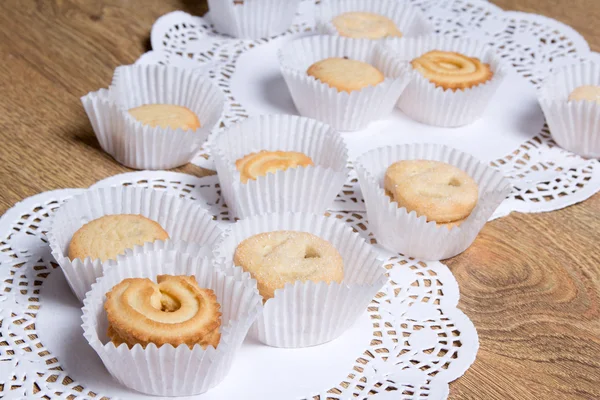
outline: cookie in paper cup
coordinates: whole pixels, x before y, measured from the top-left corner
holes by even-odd
[[[434,29],[423,14],[415,7],[407,3],[394,0],[381,0],[377,1],[367,0],[330,0],[322,3],[316,7],[316,15],[317,29],[320,33],[338,36],[342,36],[332,22],[334,18],[345,13],[356,12],[365,12],[384,16],[393,21],[403,37],[411,37],[430,34],[434,32]]]
[[[349,226],[336,218],[313,214],[288,212],[256,216],[236,222],[227,235],[223,236],[215,248],[215,256],[218,264],[226,270],[234,269],[234,254],[239,244],[246,239],[261,233],[285,230],[290,231],[308,232],[331,243],[337,250],[343,259],[344,276],[342,283],[335,283],[300,281],[286,283],[284,288],[275,290],[274,297],[266,301],[263,312],[251,329],[252,334],[268,346],[294,348],[312,346],[334,340],[350,328],[367,307],[370,301],[386,282],[387,278],[383,264],[369,244]]]
[[[341,136],[329,126],[312,119],[288,115],[271,115],[250,118],[232,126],[217,137],[212,148],[221,189],[227,204],[235,217],[244,218],[254,215],[273,212],[296,211],[323,213],[330,206],[346,181],[348,172],[347,168],[348,156],[346,146]],[[258,177],[254,180],[250,179],[244,184],[241,180],[240,172],[236,167],[236,161],[251,153],[263,151],[290,151],[299,152],[311,158],[314,165],[281,170]]]
[[[490,46],[468,39],[456,39],[448,37],[431,35],[412,38],[400,39],[391,39],[379,44],[380,51],[411,69],[410,61],[430,51],[437,50],[455,52],[471,57],[476,57],[483,63],[489,64],[493,75],[490,79],[471,88],[454,90],[438,87],[415,70],[412,70],[412,78],[398,101],[398,107],[409,117],[425,124],[444,127],[455,127],[467,125],[475,121],[481,117],[508,73],[500,58]]]
[[[361,155],[354,164],[365,201],[369,224],[379,244],[391,251],[425,260],[439,260],[452,257],[464,251],[472,244],[479,232],[496,209],[511,191],[511,186],[507,179],[497,170],[481,162],[471,155],[445,146],[434,144],[412,144],[378,148]],[[384,189],[384,178],[387,168],[396,161],[417,159],[439,161],[455,166],[468,174],[477,184],[479,188],[478,202],[468,218],[458,226],[449,228],[436,225],[435,221],[427,222],[426,215],[419,216],[413,211],[409,212],[387,196]]]
[[[107,215],[120,214],[128,214],[141,215],[158,223],[168,234],[171,239],[186,241],[209,246],[216,242],[222,231],[206,208],[200,202],[183,198],[160,191],[143,188],[127,187],[109,187],[89,190],[70,199],[57,210],[53,217],[47,236],[52,254],[61,268],[69,285],[78,299],[82,300],[96,279],[102,276],[104,268],[111,262],[88,258],[83,259],[77,258],[71,260],[68,256],[68,249],[73,236],[82,226],[91,221]]]
[[[588,158],[600,158],[600,104],[593,101],[579,100],[569,101],[570,94],[577,88],[583,86],[595,86],[600,87],[600,64],[588,62],[565,67],[545,79],[538,93],[538,98],[544,113],[553,138],[557,144],[567,150]]]
[[[281,70],[298,112],[303,116],[313,118],[331,125],[335,130],[352,131],[366,128],[369,123],[386,117],[393,109],[398,99],[412,76],[409,72],[407,66],[382,53],[371,39],[353,39],[336,36],[320,35],[294,40],[279,51],[278,56]],[[370,64],[381,72],[385,77],[384,81],[374,86],[369,86],[349,93],[330,86],[307,74],[308,68],[316,62],[329,58],[344,58],[344,57]]]
[[[255,39],[266,38],[278,35],[289,29],[295,16],[300,0],[219,0],[208,0],[209,10],[208,17],[220,33],[240,38]]]
[[[234,356],[239,349],[250,327],[262,308],[262,302],[256,288],[256,282],[246,274],[229,275],[216,267],[210,258],[194,255],[189,251],[197,248],[176,242],[167,249],[138,248],[126,256],[119,256],[113,267],[107,270],[105,275],[95,283],[85,297],[82,315],[84,336],[99,356],[110,374],[123,385],[143,393],[164,396],[186,396],[206,392],[220,383],[230,370]],[[221,311],[220,341],[216,348],[210,345],[204,349],[197,343],[191,350],[185,343],[176,347],[168,344],[157,347],[153,342],[144,348],[138,343],[130,349],[125,343],[117,346],[107,337],[108,321],[104,305],[107,292],[126,278],[148,278],[156,282],[157,275],[194,275],[199,287],[211,289],[215,292]]]
[[[169,66],[153,65],[129,65],[116,68],[111,87],[84,95],[81,100],[101,147],[117,161],[125,166],[136,169],[170,169],[186,164],[193,158],[221,117],[224,108],[225,100],[223,93],[209,78],[194,70]],[[195,114],[201,125],[197,130],[146,125],[134,118],[127,110],[148,104],[172,105],[185,107]]]

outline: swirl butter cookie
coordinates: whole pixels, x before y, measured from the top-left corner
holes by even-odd
[[[327,58],[311,65],[307,70],[307,74],[336,89],[340,92],[350,92],[360,90],[369,86],[374,86],[384,81],[385,77],[381,71],[369,64],[361,61],[344,58]]]
[[[343,260],[340,254],[331,243],[312,234],[306,232],[288,231],[275,231],[255,235],[243,241],[237,246],[234,256],[234,264],[241,267],[257,280],[259,292],[265,301],[273,297],[275,290],[283,288],[286,283],[292,283],[296,281],[335,282],[341,283],[344,277]]]
[[[420,216],[426,216],[428,221],[434,221],[441,225],[450,227],[458,225],[468,217],[477,204],[478,198],[478,184],[467,174],[458,168],[442,162],[425,160],[403,160],[390,165],[385,173],[384,186],[386,192],[393,200],[397,202],[399,207],[405,207],[408,212],[414,211]]]
[[[489,64],[482,63],[479,59],[455,52],[434,50],[426,53],[411,61],[412,67],[436,86],[451,90],[466,89],[484,83],[492,78],[493,74]]]
[[[195,130],[201,127],[201,125],[197,115],[187,108],[181,106],[165,104],[148,104],[137,107],[128,110],[129,114],[144,125],[148,125],[152,127],[159,127],[164,129],[169,128],[174,129]]]
[[[184,343],[191,348],[197,343],[204,348],[210,346],[217,347],[220,340],[219,328],[221,324],[220,304],[217,302],[215,293],[210,289],[201,289],[193,276],[181,276],[159,275],[156,283],[146,278],[130,278],[124,280],[112,288],[106,295],[105,309],[109,323],[108,335],[116,346],[125,343],[130,347],[139,344],[144,348],[152,342],[158,347],[168,343],[175,347]]]
[[[256,180],[257,177],[264,176],[268,173],[273,173],[279,170],[286,170],[290,168],[303,167],[314,165],[312,159],[303,153],[290,151],[268,151],[264,150],[256,153],[251,153],[236,161],[236,167],[240,174],[240,179],[243,184],[250,180]]]
[[[585,86],[580,86],[574,89],[570,94],[568,100],[571,101],[583,101],[594,102],[600,105],[600,86],[584,85]]]
[[[140,215],[124,214],[117,214],[104,216],[89,222],[76,231],[69,244],[68,255],[71,260],[76,258],[83,259],[89,257],[93,260],[98,259],[104,261],[115,259],[117,255],[124,253],[126,249],[149,242],[153,242],[157,240],[165,240],[169,238],[168,233],[156,222]]]
[[[353,38],[359,38],[378,39],[386,37],[401,37],[402,35],[395,23],[390,19],[382,15],[366,12],[346,12],[335,17],[331,22],[341,36]]]

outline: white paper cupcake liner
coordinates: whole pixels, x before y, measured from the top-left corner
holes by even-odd
[[[220,89],[200,73],[187,69],[154,65],[131,65],[117,68],[110,88],[89,93],[81,99],[94,131],[102,148],[120,163],[133,169],[170,169],[186,164],[194,157],[222,115],[225,99]],[[128,113],[129,109],[146,104],[166,104],[184,106],[194,112],[200,121],[201,127],[195,130],[189,130],[154,127],[142,124]]]
[[[379,244],[391,251],[425,260],[438,260],[452,257],[466,250],[473,242],[478,234],[495,210],[511,191],[511,186],[507,179],[498,171],[484,164],[470,155],[445,146],[434,144],[411,144],[378,148],[361,155],[354,164],[366,205],[369,224]],[[384,178],[387,168],[396,161],[419,159],[440,161],[453,165],[464,171],[476,181],[479,187],[479,197],[477,205],[465,222],[449,230],[445,227],[438,227],[435,222],[427,222],[426,216],[417,216],[415,211],[407,212],[406,208],[400,207],[384,193]]]
[[[430,34],[434,32],[434,29],[425,16],[415,7],[407,3],[396,0],[331,0],[323,2],[316,7],[316,23],[317,29],[320,33],[325,34],[339,36],[338,31],[331,21],[338,15],[348,12],[367,12],[385,16],[393,21],[402,33],[404,37],[412,37]]]
[[[396,59],[398,63],[407,65],[411,72],[412,78],[398,101],[399,108],[409,117],[425,124],[446,127],[456,127],[469,124],[480,118],[505,78],[507,71],[492,48],[484,44],[468,39],[456,39],[448,37],[431,35],[421,37],[402,39],[390,39],[378,45],[383,53]],[[438,50],[458,52],[471,57],[476,57],[485,63],[489,64],[494,76],[487,82],[468,89],[452,91],[437,87],[421,74],[413,70],[410,61],[431,50]]]
[[[234,224],[228,235],[224,236],[215,247],[216,262],[227,270],[233,268],[233,257],[238,244],[248,237],[265,232],[284,230],[291,230],[308,232],[327,240],[336,248],[343,258],[344,264],[344,279],[341,284],[335,283],[298,282],[286,284],[284,289],[275,290],[275,297],[265,303],[263,312],[251,329],[252,333],[262,342],[270,346],[293,348],[312,346],[324,343],[337,338],[353,325],[359,316],[364,313],[370,301],[387,281],[382,261],[377,259],[377,255],[365,241],[347,225],[335,218],[305,213],[274,213],[241,220]]]
[[[185,396],[203,393],[219,384],[230,370],[234,356],[241,345],[250,327],[262,308],[262,301],[254,282],[247,273],[229,276],[215,267],[211,259],[192,255],[187,252],[190,248],[177,242],[170,250],[137,251],[125,256],[119,256],[117,261],[92,288],[85,298],[82,317],[84,334],[90,345],[98,354],[110,374],[123,385],[143,393],[162,396]],[[205,351],[198,344],[191,350],[186,344],[175,347],[166,344],[158,348],[153,343],[143,349],[139,344],[130,349],[125,343],[116,348],[107,336],[108,320],[104,309],[105,295],[115,285],[127,278],[135,277],[155,279],[159,274],[180,275],[194,275],[200,287],[213,289],[221,306],[221,339],[216,349],[210,345]]]
[[[244,218],[254,215],[273,212],[296,211],[323,213],[330,206],[346,181],[348,172],[347,168],[348,156],[346,146],[341,136],[329,126],[311,119],[288,115],[269,115],[249,118],[223,132],[216,138],[212,149],[221,189],[227,204],[235,217]],[[313,160],[314,166],[293,168],[259,177],[246,183],[241,183],[240,174],[235,165],[236,160],[240,159],[246,155],[261,150],[302,152]]]
[[[322,121],[341,131],[352,131],[366,128],[369,123],[386,117],[393,109],[400,95],[412,76],[408,71],[407,66],[383,54],[373,41],[366,39],[352,39],[336,36],[323,35],[298,39],[290,43],[278,52],[281,70],[297,109],[301,115]],[[382,83],[349,93],[341,92],[307,74],[307,69],[316,62],[331,57],[344,57],[369,63],[381,71],[387,77]]]
[[[590,101],[569,101],[568,98],[571,92],[578,87],[585,85],[600,86],[600,65],[592,62],[587,62],[563,68],[553,75],[547,77],[539,91],[538,95],[539,101],[544,113],[553,138],[557,144],[567,150],[589,158],[600,158],[600,105]]]
[[[219,32],[225,34],[238,38],[257,39],[270,37],[278,35],[286,31],[291,25],[297,10],[300,0],[244,0],[242,4],[234,4],[234,0],[208,0],[209,8],[209,18]]]
[[[139,214],[158,222],[167,232],[171,239],[209,245],[215,243],[222,232],[212,215],[197,201],[182,198],[159,191],[144,188],[124,187],[111,187],[89,190],[69,200],[56,211],[49,231],[47,235],[52,254],[61,268],[69,285],[80,301],[98,277],[102,276],[104,268],[111,261],[103,262],[98,259],[93,260],[90,258],[69,260],[68,249],[73,234],[86,223],[106,215],[117,214]]]

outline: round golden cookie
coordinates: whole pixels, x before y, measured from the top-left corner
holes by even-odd
[[[98,259],[104,261],[115,259],[117,255],[124,253],[126,249],[149,242],[157,240],[165,240],[169,238],[168,233],[156,222],[140,215],[124,214],[117,214],[104,216],[89,222],[76,231],[71,240],[68,251],[68,255],[71,260],[76,258],[83,259],[89,257],[93,260]]]
[[[378,39],[386,37],[401,37],[402,34],[392,20],[382,15],[366,12],[346,12],[333,18],[332,23],[335,27],[341,36],[353,38],[359,38]]]
[[[236,161],[236,167],[240,174],[240,179],[243,184],[250,180],[255,180],[259,176],[264,176],[268,173],[274,173],[279,170],[286,170],[290,168],[303,167],[314,165],[312,159],[303,153],[290,151],[268,151],[264,150],[256,153],[251,153]]]
[[[336,89],[340,92],[350,92],[359,90],[369,86],[374,86],[384,81],[385,77],[380,71],[368,63],[344,58],[327,58],[311,65],[307,70],[307,74]]]
[[[584,85],[585,86],[580,86],[575,89],[570,93],[569,97],[569,101],[583,101],[594,102],[600,105],[600,86]]]
[[[149,104],[136,107],[128,110],[129,114],[139,121],[143,124],[155,127],[176,129],[180,128],[184,130],[195,130],[201,127],[201,125],[197,115],[187,108],[181,106],[165,104]]]
[[[221,324],[220,304],[217,302],[215,293],[210,289],[201,289],[193,276],[181,276],[159,275],[156,283],[146,278],[128,278],[114,286],[106,295],[105,309],[109,323],[108,335],[116,346],[126,343],[130,348],[139,343],[143,348],[152,342],[158,347],[168,343],[175,347],[181,344],[187,344],[190,348],[199,343],[204,348],[210,345],[217,347],[220,340],[219,328]]]
[[[243,241],[237,246],[234,256],[234,264],[241,267],[257,280],[259,292],[265,301],[273,297],[275,290],[283,288],[286,283],[292,283],[296,281],[335,282],[341,283],[344,277],[343,260],[340,254],[330,242],[309,233],[293,231],[275,231],[255,235]]]
[[[386,191],[391,194],[392,199],[397,202],[399,207],[405,207],[409,212],[414,211],[420,216],[425,215],[428,221],[434,221],[438,223],[455,222],[467,218],[475,207],[478,200],[478,185],[470,176],[455,166],[441,162],[425,160],[407,160],[397,162],[389,166],[385,174],[384,185]]]
[[[492,78],[493,74],[489,65],[481,62],[479,59],[454,52],[434,50],[426,53],[411,61],[411,66],[437,87],[454,90],[461,89],[466,89],[486,82]]]

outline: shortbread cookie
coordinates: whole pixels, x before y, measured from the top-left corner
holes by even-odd
[[[197,115],[187,108],[181,106],[165,104],[147,104],[129,110],[129,114],[142,123],[142,124],[154,127],[177,129],[190,130],[195,130],[201,127],[201,125]]]
[[[336,89],[340,92],[350,92],[359,90],[369,86],[374,86],[384,81],[385,77],[380,71],[368,63],[344,58],[327,58],[311,65],[307,70],[307,74]]]
[[[152,342],[158,347],[169,343],[175,347],[184,344],[192,348],[196,343],[205,348],[209,346],[217,347],[220,340],[219,328],[221,324],[220,304],[217,302],[215,293],[210,289],[201,289],[193,276],[181,276],[159,275],[156,283],[146,278],[129,278],[116,285],[106,295],[105,309],[109,323],[108,335],[116,346],[125,343],[130,347],[139,344],[144,348]]]
[[[406,160],[393,163],[386,171],[384,184],[386,192],[390,194],[393,200],[397,202],[399,207],[405,207],[409,212],[414,211],[420,216],[425,215],[428,221],[434,221],[438,223],[446,223],[459,221],[468,217],[478,202],[478,185],[470,176],[455,166],[441,162],[425,160]]]
[[[268,151],[264,150],[256,153],[251,153],[236,161],[236,167],[240,174],[240,179],[243,184],[250,180],[256,180],[257,177],[264,176],[268,173],[274,173],[279,170],[286,170],[290,168],[303,167],[314,165],[312,159],[303,153],[290,151]]]
[[[454,52],[434,50],[426,53],[415,59],[411,63],[413,68],[438,87],[451,90],[466,89],[484,83],[492,78],[493,74],[489,65],[481,62],[479,59]]]
[[[594,102],[600,105],[600,86],[587,85],[583,86],[579,86],[570,93],[569,97],[569,101],[583,101]]]
[[[122,214],[104,216],[89,222],[76,231],[72,238],[69,246],[68,255],[71,260],[76,258],[83,259],[89,257],[93,260],[98,259],[104,261],[115,259],[117,255],[124,253],[126,249],[149,242],[157,240],[165,240],[169,238],[168,233],[156,222],[140,215]]]
[[[332,23],[341,36],[353,38],[359,38],[378,39],[386,37],[401,37],[402,35],[395,23],[390,19],[382,15],[366,12],[346,12],[333,18]]]
[[[275,290],[283,288],[286,283],[292,283],[296,281],[335,282],[341,283],[344,277],[343,260],[339,253],[332,244],[327,241],[309,233],[293,231],[274,231],[253,236],[243,241],[237,246],[234,256],[234,264],[241,267],[257,280],[259,292],[265,301],[273,297]]]

